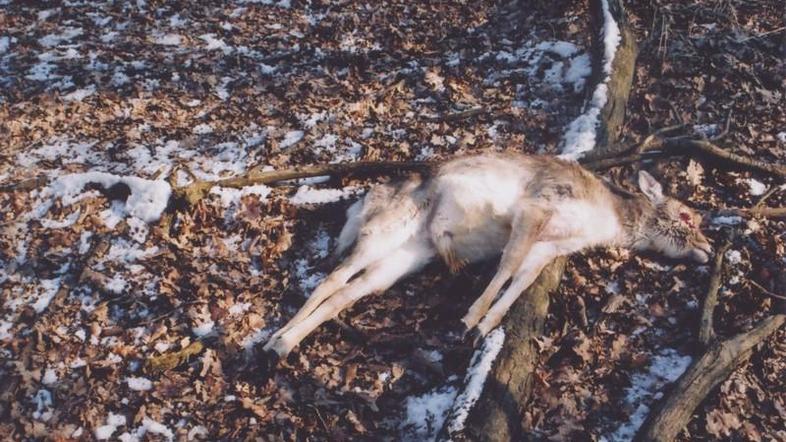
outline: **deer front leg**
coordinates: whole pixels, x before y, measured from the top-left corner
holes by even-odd
[[[481,319],[487,312],[490,306],[504,285],[518,269],[537,241],[550,216],[546,210],[530,207],[518,214],[513,220],[511,236],[503,251],[499,266],[496,273],[489,284],[480,297],[476,300],[462,319],[465,326],[465,332],[469,332]]]
[[[524,260],[519,268],[510,285],[484,316],[482,320],[477,327],[479,337],[484,336],[498,325],[511,306],[523,292],[527,288],[532,284],[546,265],[559,254],[555,253],[555,248],[552,244],[544,242],[539,242],[532,246],[530,253]]]

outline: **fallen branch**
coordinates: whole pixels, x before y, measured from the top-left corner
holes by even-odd
[[[149,358],[145,363],[145,370],[150,373],[159,373],[173,369],[177,367],[188,360],[189,358],[198,354],[205,348],[202,342],[197,340],[191,343],[183,349],[176,351],[167,353]]]
[[[702,309],[702,314],[700,322],[699,337],[700,342],[705,348],[716,338],[713,321],[713,314],[718,302],[718,293],[722,280],[724,255],[731,245],[731,238],[728,238],[717,251],[713,262],[712,271],[709,281],[707,293],[705,297]]]
[[[426,117],[428,121],[436,122],[457,121],[473,117],[487,112],[486,108],[482,107],[475,107],[466,110],[457,112],[434,116],[432,117]]]
[[[716,216],[737,216],[746,217],[756,215],[768,218],[781,219],[786,219],[786,207],[753,207],[751,208],[724,208],[711,212]]]
[[[709,157],[735,166],[739,168],[761,172],[781,178],[786,180],[786,165],[761,161],[730,152],[721,148],[709,141],[705,140],[691,138],[682,136],[678,137],[667,138],[663,140],[663,145],[665,150],[676,152],[681,152],[685,150],[690,150],[705,155]]]
[[[752,330],[714,344],[698,359],[692,363],[688,369],[679,379],[669,394],[648,417],[637,434],[634,440],[640,442],[658,441],[667,442],[675,440],[677,435],[687,424],[697,406],[703,401],[710,391],[727,378],[743,361],[747,360],[754,348],[781,327],[786,319],[786,315],[776,314],[762,321]]]
[[[289,180],[320,176],[368,175],[384,173],[392,173],[415,170],[430,171],[436,164],[432,162],[416,161],[363,161],[352,163],[335,163],[301,167],[281,170],[266,171],[256,168],[244,175],[215,181],[198,181],[183,187],[174,189],[173,193],[176,200],[182,200],[191,206],[207,195],[212,187],[217,186],[221,187],[240,188],[253,185],[264,184],[270,184]]]
[[[24,191],[29,191],[37,188],[44,185],[48,182],[48,177],[44,176],[39,176],[32,178],[28,179],[18,182],[0,186],[0,192],[5,193],[9,192]]]
[[[105,255],[110,247],[110,243],[107,237],[103,235],[95,235],[87,252],[74,262],[72,270],[61,284],[51,302],[52,306],[60,306],[71,291],[79,285],[85,282],[91,271],[88,267],[96,257]]]

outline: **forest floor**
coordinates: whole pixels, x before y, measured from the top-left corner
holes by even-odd
[[[375,180],[313,179],[240,189],[216,188],[194,207],[175,211],[168,226],[156,221],[161,202],[124,201],[111,193],[67,187],[77,173],[97,172],[160,196],[169,186],[236,175],[255,167],[282,168],[341,161],[435,159],[490,149],[559,154],[566,127],[582,110],[590,74],[589,19],[585,2],[454,2],[421,4],[409,1],[320,3],[300,0],[209,2],[74,2],[52,9],[0,0],[0,298],[0,431],[10,438],[234,440],[429,440],[468,365],[472,349],[456,337],[457,322],[490,278],[495,263],[476,265],[455,276],[436,263],[383,294],[363,300],[305,340],[270,380],[260,381],[248,351],[291,317],[328,269],[325,264],[349,205]],[[696,355],[698,320],[709,268],[616,250],[598,250],[571,257],[564,281],[553,297],[533,397],[521,422],[535,440],[629,440],[652,406]],[[640,48],[623,139],[634,143],[661,127],[683,124],[685,133],[714,138],[724,149],[786,165],[786,42],[780,1],[635,1],[626,5]],[[786,330],[780,330],[699,406],[681,440],[786,440]],[[707,217],[705,231],[717,246],[728,228],[740,232],[729,250],[715,323],[721,336],[736,334],[783,306],[767,293],[786,294],[785,222],[763,218]],[[663,182],[666,192],[701,210],[752,206],[767,194],[766,205],[786,205],[784,185],[765,176],[726,170],[685,157],[643,165]],[[628,165],[606,174],[622,185],[631,186],[634,169]],[[150,363],[184,349],[194,352],[166,368]],[[42,175],[47,180],[34,188],[5,188]]]

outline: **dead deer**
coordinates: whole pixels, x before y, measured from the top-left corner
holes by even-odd
[[[385,184],[376,186],[347,210],[347,221],[338,238],[335,254],[339,257],[354,244],[354,251],[314,291],[300,310],[286,325],[273,334],[263,348],[266,363],[270,364],[285,356],[316,328],[367,295],[386,290],[404,276],[417,271],[439,255],[454,273],[467,264],[502,255],[497,271],[484,291],[461,320],[466,330],[481,338],[498,325],[512,304],[553,258],[598,246],[608,246],[655,251],[672,258],[688,258],[705,264],[713,249],[700,230],[701,217],[681,202],[663,195],[661,185],[646,171],[639,172],[638,181],[641,194],[628,192],[609,184],[577,164],[551,157],[509,153],[487,153],[450,160],[437,168],[429,180],[414,176],[397,185]]]

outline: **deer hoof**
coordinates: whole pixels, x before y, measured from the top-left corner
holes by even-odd
[[[464,335],[464,342],[471,344],[473,347],[477,347],[483,341],[483,337],[481,333],[477,327],[473,327],[466,331]]]

